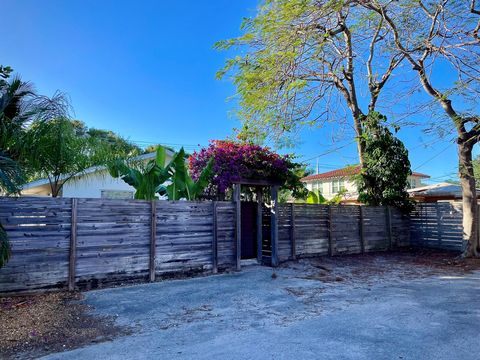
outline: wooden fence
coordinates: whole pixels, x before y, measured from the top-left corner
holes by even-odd
[[[237,259],[236,222],[236,208],[233,202],[178,202],[156,201],[19,197],[21,198],[0,198],[0,221],[5,227],[12,245],[12,257],[8,264],[0,270],[0,293],[28,291],[41,289],[85,286],[102,282],[148,279],[153,282],[156,277],[172,273],[188,271],[213,271],[235,268]],[[278,257],[280,261],[307,256],[349,254],[389,249],[409,244],[409,219],[397,211],[383,207],[338,206],[287,204],[279,204],[277,208],[278,216]]]
[[[279,216],[279,260],[283,261],[298,257],[325,255],[355,254],[366,252],[387,250],[392,248],[410,245],[409,232],[409,218],[397,210],[384,207],[311,205],[307,204],[283,204],[278,206]]]
[[[462,208],[460,204],[442,203],[418,203],[410,215],[411,227],[411,239],[412,245],[417,246],[459,251],[463,250]]]
[[[0,292],[24,291],[68,286],[72,290],[76,284],[104,281],[119,281],[148,277],[153,281],[156,276],[180,271],[195,270],[206,271],[232,267],[235,262],[234,232],[235,228],[235,205],[230,202],[180,202],[124,200],[41,198],[22,197],[18,198],[0,198],[0,222],[4,225],[12,245],[12,258],[6,266],[0,270]]]

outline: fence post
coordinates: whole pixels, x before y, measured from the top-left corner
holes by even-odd
[[[333,238],[332,234],[333,230],[332,217],[332,205],[327,205],[328,207],[328,252],[329,256],[333,256],[334,255],[333,242]]]
[[[234,184],[234,192],[233,201],[235,202],[236,212],[236,240],[235,245],[236,243],[235,250],[236,254],[235,261],[236,269],[237,271],[241,270],[241,184]]]
[[[68,286],[68,290],[73,291],[75,287],[75,281],[76,259],[76,251],[77,229],[77,204],[78,198],[71,198],[71,229],[70,236],[69,259],[69,265]]]
[[[218,271],[218,261],[217,240],[218,242],[217,233],[217,202],[213,200],[212,205],[212,228],[213,226],[212,233],[212,271],[215,275]]]
[[[436,210],[437,229],[437,235],[438,245],[441,249],[442,245],[442,234],[441,215],[440,204],[436,203],[438,204],[435,204]]]
[[[256,192],[257,200],[257,218],[256,223],[257,229],[256,227],[257,237],[257,260],[261,265],[263,258],[262,254],[263,232],[263,197],[262,188],[257,188],[257,194]]]
[[[279,220],[278,211],[278,186],[272,186],[271,191],[271,238],[271,259],[272,267],[278,266],[278,218]]]
[[[150,231],[151,229],[150,236],[150,247],[149,270],[149,278],[150,282],[155,282],[155,273],[156,267],[155,263],[156,257],[156,201],[152,200],[150,203],[151,207],[151,214]]]
[[[364,217],[363,206],[360,205],[358,208],[359,208],[359,224],[360,240],[361,252],[362,254],[365,253],[365,247],[364,228]]]
[[[388,247],[390,251],[392,248],[392,233],[391,214],[391,210],[389,206],[386,206],[385,209],[387,234],[388,240]]]
[[[296,260],[296,241],[295,222],[295,210],[294,203],[291,203],[290,206],[291,213],[290,214],[290,231],[292,258],[294,260]]]

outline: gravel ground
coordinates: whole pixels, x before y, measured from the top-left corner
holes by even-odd
[[[177,280],[91,291],[80,294],[62,293],[0,299],[0,355],[7,357],[16,354],[17,358],[33,358],[50,353],[45,359],[149,359],[153,358],[206,359],[350,359],[417,359],[476,359],[468,351],[470,345],[478,340],[480,304],[471,300],[480,297],[480,260],[459,260],[451,252],[417,251],[304,259],[284,264],[276,269],[257,266],[245,267],[242,272],[182,280]]]

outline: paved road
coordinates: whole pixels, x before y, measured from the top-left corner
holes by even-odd
[[[397,277],[364,282],[324,282],[303,278],[298,270],[288,268],[276,270],[277,278],[273,279],[271,269],[255,266],[238,273],[86,292],[86,302],[94,306],[99,314],[118,315],[118,323],[135,327],[135,335],[118,338],[114,341],[97,344],[67,352],[50,355],[44,359],[251,359],[479,359],[478,344],[480,337],[480,272],[462,276],[431,275],[419,280],[402,280]]]

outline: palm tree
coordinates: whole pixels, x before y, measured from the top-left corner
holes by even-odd
[[[64,94],[57,93],[51,98],[36,94],[33,87],[30,83],[22,81],[18,75],[13,76],[11,80],[7,80],[10,76],[12,68],[0,66],[0,194],[15,194],[19,192],[24,181],[24,177],[21,167],[21,154],[32,149],[24,149],[22,145],[26,126],[35,121],[44,121],[61,116],[68,115],[70,108],[68,100]],[[10,247],[5,229],[0,225],[0,268],[7,262],[10,256]]]

